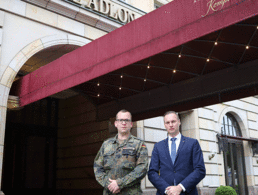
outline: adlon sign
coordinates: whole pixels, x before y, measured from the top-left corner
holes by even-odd
[[[109,0],[70,0],[72,1],[79,4],[83,7],[86,7],[92,10],[99,12],[108,16],[112,18],[120,21],[123,23],[127,23],[135,19],[136,15],[136,13],[126,8]]]

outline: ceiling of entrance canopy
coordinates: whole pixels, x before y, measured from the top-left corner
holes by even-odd
[[[258,59],[258,17],[256,16],[243,21],[189,42],[172,49],[163,52],[125,67],[79,85],[72,88],[71,89],[87,96],[97,105],[120,99],[153,89],[181,82],[217,71],[231,67],[236,67],[241,64]]]

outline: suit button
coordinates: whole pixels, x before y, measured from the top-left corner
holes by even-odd
[[[173,172],[176,173],[176,171]]]

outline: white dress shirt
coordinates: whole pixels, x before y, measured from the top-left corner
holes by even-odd
[[[179,133],[175,138],[178,138],[175,140],[176,148],[176,153],[178,150],[181,139],[181,133]],[[172,138],[174,137],[168,136],[168,142],[169,150],[169,154],[171,154],[171,145],[172,143],[171,138]]]
[[[181,133],[180,133],[176,136],[174,137],[178,139],[175,140],[176,148],[176,153],[178,150],[181,139]],[[174,138],[170,136],[168,136],[168,142],[169,150],[169,154],[171,154],[171,145],[172,143],[171,138]],[[184,192],[185,190],[185,188],[184,187],[181,183],[179,184],[183,190]],[[166,195],[166,190],[165,193]]]

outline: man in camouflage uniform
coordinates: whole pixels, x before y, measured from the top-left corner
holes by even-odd
[[[143,141],[136,137],[131,135],[130,131],[132,127],[131,113],[125,110],[122,110],[117,113],[116,118],[115,125],[119,133],[114,137],[106,140],[102,145],[94,161],[94,171],[96,179],[104,188],[103,195],[110,195],[114,194],[123,195],[142,195],[141,185],[141,181],[145,176],[147,172],[148,162],[148,156],[147,149]]]

